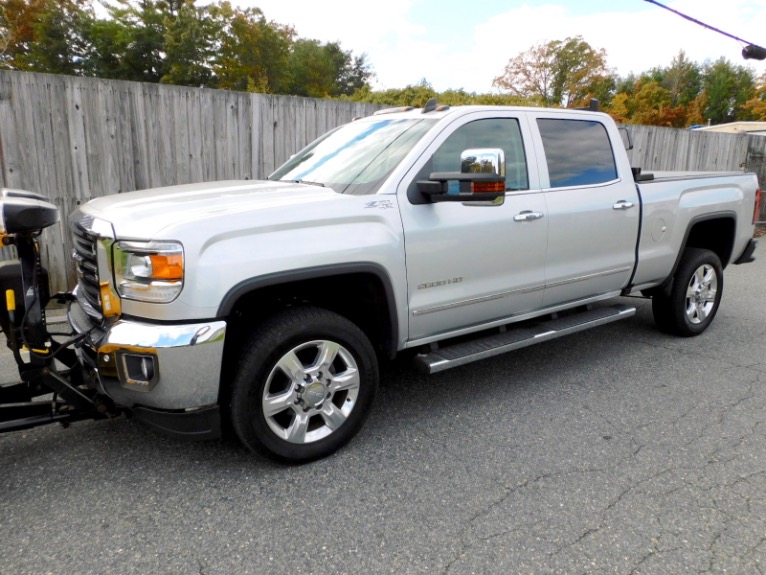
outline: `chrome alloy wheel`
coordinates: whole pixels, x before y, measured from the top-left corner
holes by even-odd
[[[285,441],[297,444],[312,443],[330,435],[344,423],[356,405],[360,387],[359,369],[353,356],[343,345],[327,340],[317,340],[304,343],[292,349],[281,357],[271,371],[263,391],[262,410],[266,421],[272,432]]]
[[[718,288],[718,277],[715,268],[710,265],[706,264],[699,267],[692,275],[688,284],[686,294],[686,314],[690,323],[695,324],[699,324],[704,321],[713,310],[715,306],[716,296]]]

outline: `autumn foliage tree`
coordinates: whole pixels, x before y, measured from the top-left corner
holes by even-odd
[[[90,19],[90,0],[3,0],[0,4],[0,65],[5,68],[34,71],[41,68],[54,73],[77,74],[82,72],[82,60],[90,45],[84,32]]]
[[[612,83],[612,74],[606,65],[606,54],[603,49],[595,50],[580,36],[533,46],[510,60],[504,70],[503,74],[494,79],[493,85],[514,95],[538,101],[547,106],[558,105],[568,107],[594,97],[607,95]]]
[[[534,105],[560,106],[569,107],[582,105],[592,98],[598,98],[604,110],[611,114],[617,122],[646,124],[681,128],[701,124],[753,119],[766,119],[766,74],[757,86],[751,68],[733,64],[724,58],[702,64],[691,62],[681,50],[667,67],[656,67],[642,73],[619,78],[607,67],[605,50],[595,50],[579,36],[536,45],[512,58],[505,67],[503,74],[494,80],[494,85]]]
[[[674,58],[669,66],[654,68],[640,75],[621,79],[617,84],[617,90],[607,110],[617,121],[624,122],[681,128],[710,122],[714,124],[742,119],[749,119],[744,103],[754,94],[754,82],[751,69],[735,65],[724,59],[702,65],[689,61],[682,50]]]
[[[759,78],[753,97],[745,102],[742,106],[743,110],[748,116],[750,120],[762,121],[766,121],[766,72]]]

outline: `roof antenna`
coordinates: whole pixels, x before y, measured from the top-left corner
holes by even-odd
[[[423,114],[433,111],[437,108],[437,100],[436,98],[432,98],[427,101],[422,111]]]

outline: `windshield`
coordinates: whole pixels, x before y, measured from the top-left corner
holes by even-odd
[[[368,121],[359,121],[344,125],[324,135],[302,150],[269,176],[269,180],[293,181],[324,185],[340,193],[360,195],[375,193],[385,178],[433,124],[437,121],[433,119],[376,119]]]

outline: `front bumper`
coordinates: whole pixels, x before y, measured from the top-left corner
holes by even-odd
[[[226,321],[211,321],[189,324],[158,324],[132,320],[120,319],[103,331],[93,327],[92,321],[76,300],[71,305],[67,315],[70,324],[77,333],[89,333],[84,344],[77,349],[80,360],[93,374],[99,390],[110,397],[119,406],[131,409],[148,408],[154,411],[173,411],[181,413],[217,406],[226,327]],[[135,373],[142,360],[148,366],[143,377]]]

